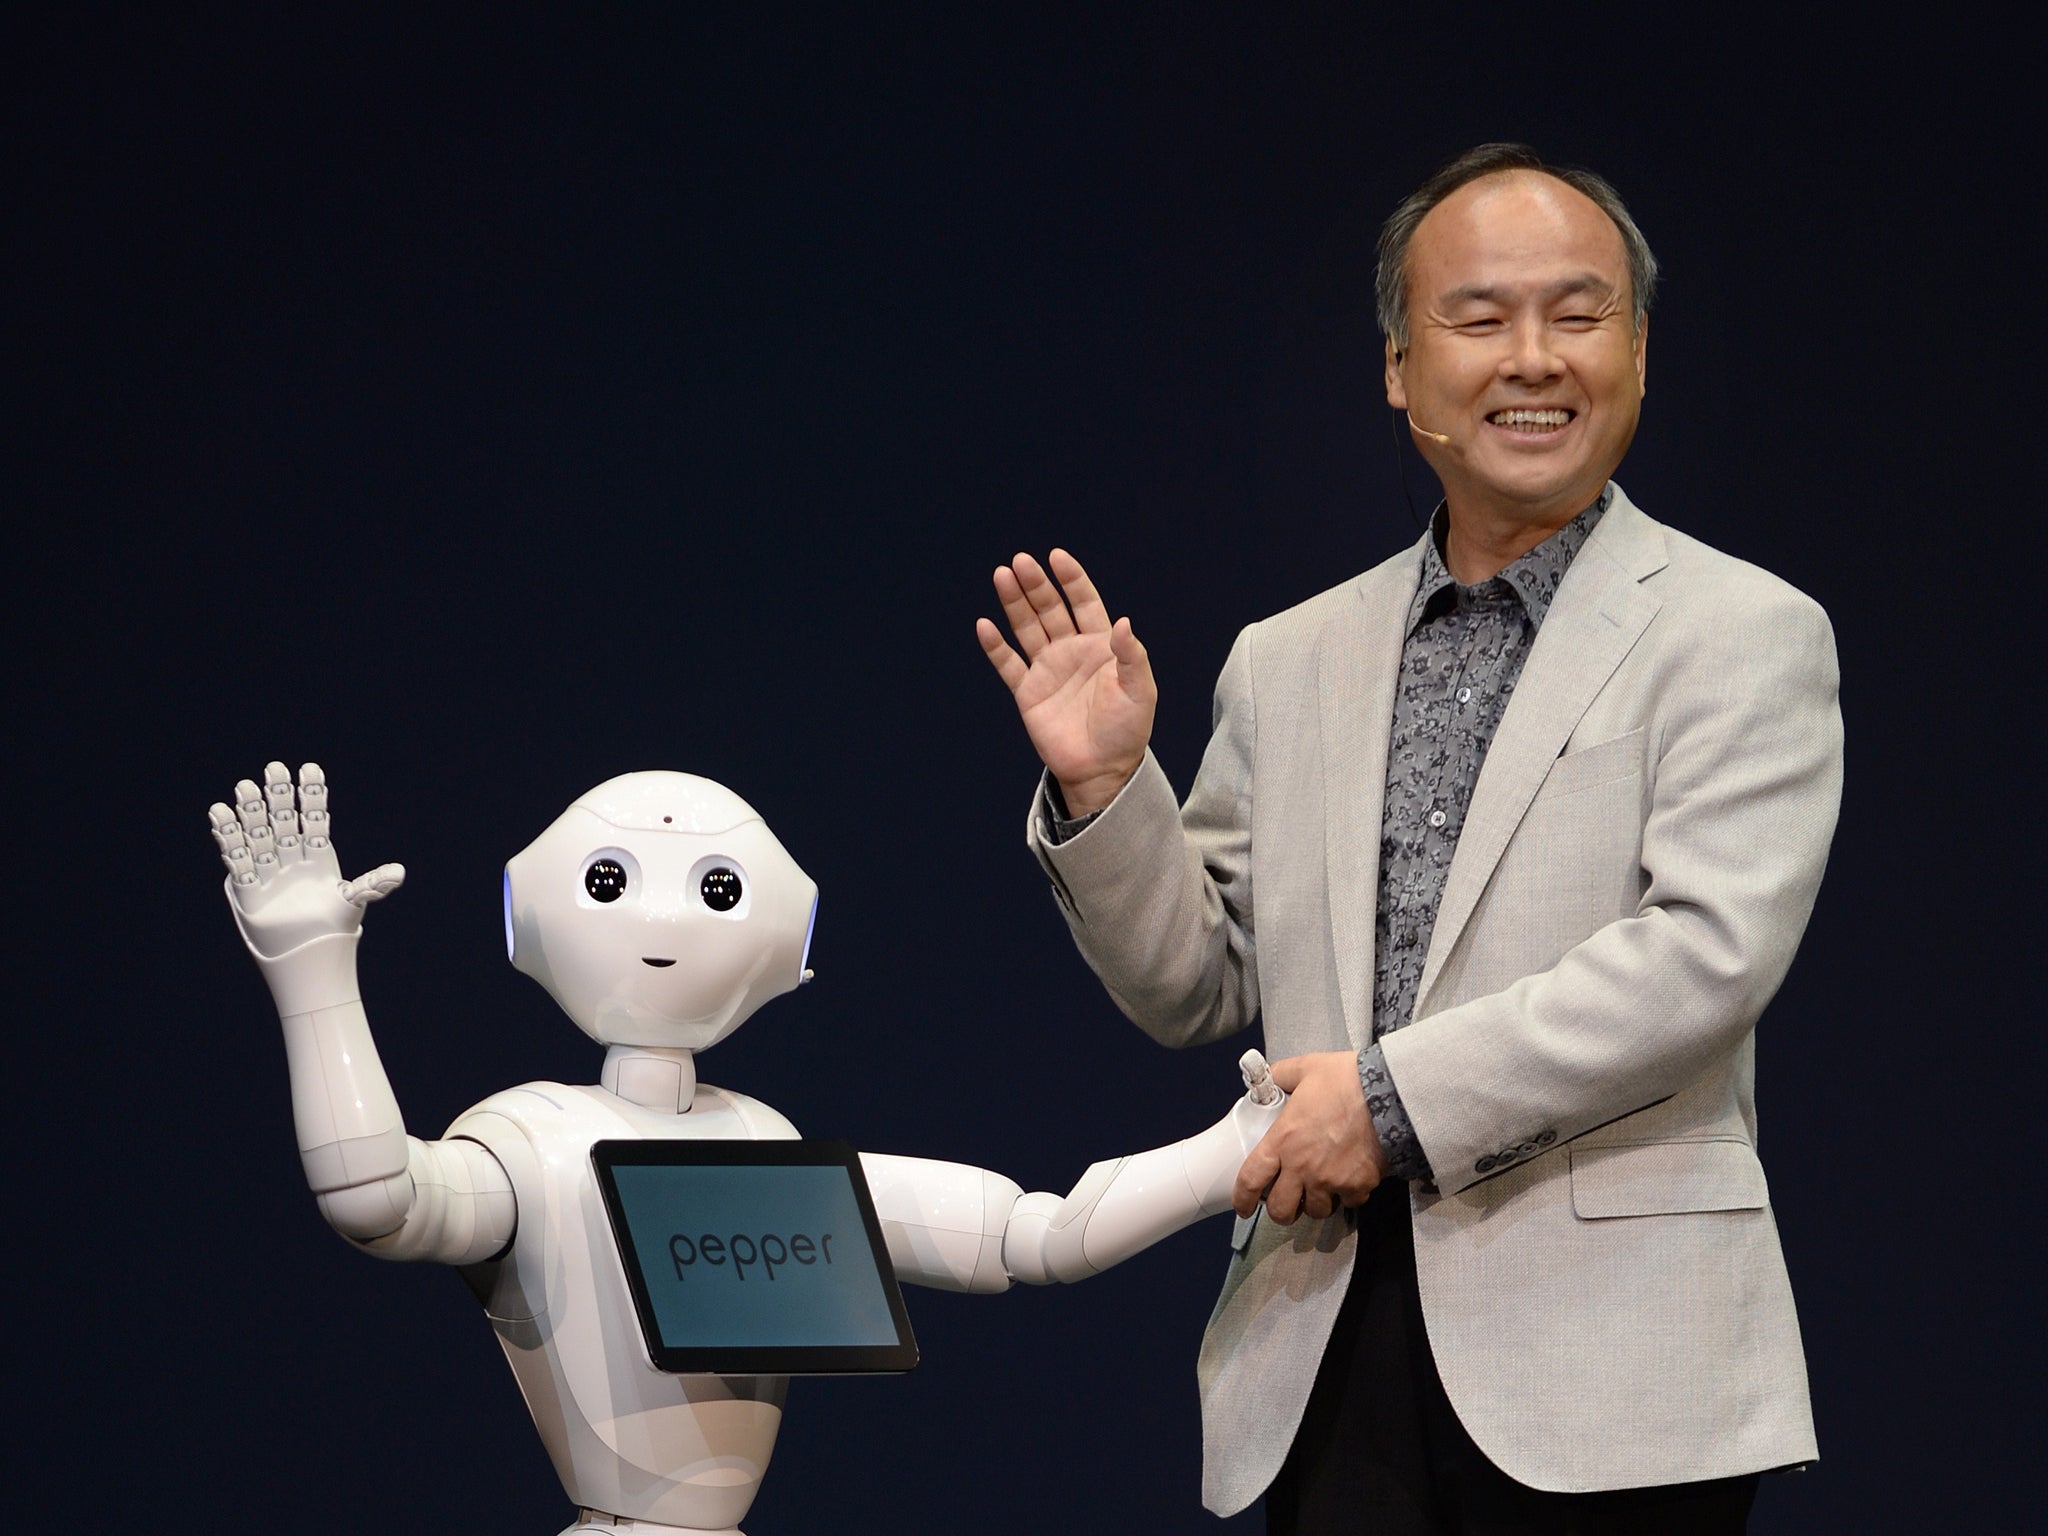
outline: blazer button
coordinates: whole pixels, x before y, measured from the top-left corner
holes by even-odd
[[[1555,1129],[1547,1129],[1538,1135],[1536,1142],[1537,1147],[1547,1147],[1555,1143],[1557,1136]]]
[[[1492,1171],[1496,1165],[1496,1159],[1491,1156],[1483,1156],[1475,1164],[1475,1173],[1484,1174]]]

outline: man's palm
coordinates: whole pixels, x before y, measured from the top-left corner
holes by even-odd
[[[1018,649],[1011,648],[993,622],[982,618],[976,627],[983,649],[1011,692],[1036,750],[1060,786],[1072,814],[1081,815],[1105,806],[1142,762],[1156,707],[1156,688],[1145,652],[1125,618],[1111,623],[1108,612],[1080,564],[1061,549],[1051,554],[1052,576],[1027,554],[996,570],[993,583]]]

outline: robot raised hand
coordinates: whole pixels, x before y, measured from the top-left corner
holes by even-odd
[[[275,761],[266,766],[263,786],[245,778],[235,786],[236,806],[216,802],[210,809],[212,832],[229,876],[228,891],[242,935],[259,958],[274,959],[314,938],[354,934],[360,929],[364,907],[396,890],[406,877],[402,864],[384,864],[353,880],[343,879],[332,840],[327,788],[322,768],[312,762],[302,765],[296,790],[285,764]]]
[[[324,773],[307,763],[295,787],[281,762],[210,811],[235,921],[269,985],[284,1027],[298,1141],[308,1180],[330,1225],[369,1253],[458,1265],[489,1316],[565,1488],[582,1513],[571,1531],[732,1532],[754,1498],[780,1426],[785,1378],[666,1373],[654,1367],[608,1239],[590,1150],[599,1140],[795,1138],[795,1127],[766,1103],[697,1081],[694,1057],[804,980],[817,889],[753,809],[721,784],[681,773],[630,773],[592,788],[505,866],[504,903],[508,956],[607,1052],[598,1086],[531,1083],[495,1094],[463,1113],[436,1142],[408,1136],[364,1016],[354,969],[364,906],[399,887],[405,871],[394,863],[345,881],[333,851]],[[1257,1053],[1246,1053],[1246,1095],[1216,1124],[1181,1143],[1093,1165],[1070,1194],[1028,1193],[997,1172],[928,1158],[860,1154],[897,1279],[978,1293],[1088,1277],[1199,1218],[1228,1209],[1238,1168],[1284,1103]]]

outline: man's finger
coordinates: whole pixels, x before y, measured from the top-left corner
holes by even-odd
[[[1024,593],[1017,567],[1029,563],[1029,556],[1019,553],[1011,565],[997,567],[992,578],[994,589],[1012,634],[1026,659],[1035,658],[1049,641],[1035,608]]]
[[[1270,1063],[1273,1081],[1285,1092],[1292,1093],[1299,1085],[1306,1073],[1306,1057],[1291,1057]]]
[[[1064,638],[1075,633],[1075,627],[1065,599],[1051,576],[1027,555],[1020,554],[1013,563],[1020,588],[1033,609],[1038,623],[1048,638],[1055,640]]]
[[[1128,696],[1141,697],[1154,691],[1146,649],[1134,635],[1128,616],[1117,620],[1110,633],[1111,649],[1116,659],[1118,682]]]
[[[1028,676],[1029,666],[1004,640],[998,627],[988,618],[979,618],[976,624],[977,637],[986,655],[1006,687],[1014,694]]]
[[[1246,1156],[1240,1168],[1233,1191],[1233,1208],[1239,1216],[1250,1216],[1257,1208],[1280,1165],[1278,1156],[1268,1148],[1269,1132]]]
[[[1066,594],[1076,628],[1083,633],[1097,633],[1110,629],[1111,623],[1107,609],[1081,564],[1066,550],[1056,547],[1049,556],[1049,565],[1053,574]]]
[[[1302,1213],[1303,1188],[1301,1180],[1291,1172],[1283,1168],[1276,1176],[1266,1194],[1264,1203],[1267,1215],[1282,1226],[1291,1225]]]

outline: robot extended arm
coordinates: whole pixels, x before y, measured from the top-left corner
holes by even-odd
[[[1245,1155],[1263,1136],[1286,1102],[1258,1051],[1247,1051],[1241,1061],[1247,1092],[1224,1118],[1197,1135],[1171,1145],[1091,1165],[1070,1194],[1022,1193],[1016,1183],[984,1169],[923,1159],[864,1153],[861,1157],[896,1274],[901,1281],[977,1293],[1001,1292],[1014,1280],[1032,1284],[1071,1282],[1101,1272],[1202,1217],[1230,1210],[1234,1181]]]
[[[284,1029],[297,1136],[306,1177],[331,1227],[381,1257],[467,1263],[490,1257],[511,1240],[515,1215],[513,1192],[503,1168],[485,1148],[467,1141],[424,1142],[408,1136],[360,1003],[355,962],[364,909],[402,884],[404,867],[389,863],[353,880],[343,880],[331,841],[324,774],[316,764],[303,765],[296,792],[284,764],[272,762],[261,787],[246,779],[236,786],[236,807],[215,803],[209,815],[227,873],[226,891],[239,931],[269,986]]]

